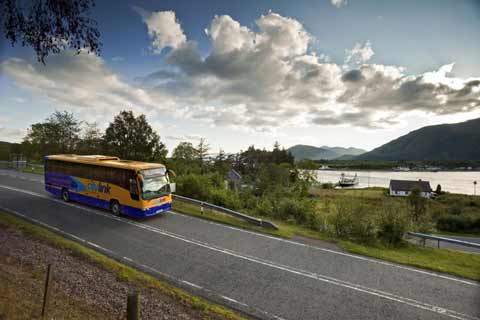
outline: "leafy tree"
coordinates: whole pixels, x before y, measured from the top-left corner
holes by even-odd
[[[164,144],[160,142],[160,138],[147,121],[144,114],[135,117],[132,111],[121,111],[109,125],[105,132],[104,141],[107,149],[124,159],[128,159],[146,161],[155,161],[164,162],[167,154],[167,150]]]
[[[85,123],[85,126],[83,134],[79,143],[77,152],[81,154],[99,154],[103,153],[103,139],[101,130],[98,128],[98,124],[95,122],[91,123]]]
[[[93,0],[77,0],[73,1],[59,0],[35,0],[31,1],[11,0],[0,0],[1,16],[5,38],[11,42],[12,46],[19,42],[24,46],[30,46],[35,50],[38,61],[45,63],[45,58],[51,53],[57,54],[62,50],[69,48],[74,50],[78,53],[83,49],[98,54],[101,46],[99,39],[100,34],[96,26],[96,21],[88,17],[90,8],[95,5]]]
[[[74,153],[79,141],[79,134],[81,130],[81,122],[75,118],[73,113],[56,111],[43,122],[32,124],[23,142],[24,149],[30,157],[37,158],[47,154],[62,153]]]
[[[411,191],[408,197],[408,201],[412,209],[412,215],[413,221],[418,222],[425,216],[427,208],[426,206],[427,202],[426,198],[422,197],[421,195],[421,191],[420,187],[416,186],[411,190]]]
[[[172,157],[169,163],[169,167],[173,169],[176,173],[180,175],[184,175],[194,173],[200,173],[200,165],[198,159],[198,153],[196,148],[189,142],[180,142],[174,149],[172,153]]]
[[[194,161],[198,158],[198,154],[197,150],[193,146],[191,142],[182,142],[177,145],[173,151],[172,156],[173,159],[177,160]]]
[[[439,195],[442,193],[442,189],[440,184],[437,184],[436,190],[436,194]]]

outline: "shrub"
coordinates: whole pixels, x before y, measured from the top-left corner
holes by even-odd
[[[305,199],[283,198],[277,202],[275,209],[275,216],[280,219],[287,220],[294,220],[296,223],[306,225],[308,220],[313,218],[309,217],[314,214],[314,204],[311,200]]]
[[[353,211],[351,207],[351,201],[339,201],[334,204],[335,211],[331,217],[331,221],[329,222],[333,225],[335,235],[339,237],[347,237],[351,236],[354,222]]]
[[[208,201],[210,200],[210,194],[213,187],[211,181],[208,176],[200,175],[189,174],[183,176],[177,177],[176,181],[178,190],[178,194],[189,197],[199,200]]]
[[[408,231],[409,226],[409,222],[404,208],[397,205],[386,205],[388,206],[383,206],[379,212],[380,218],[378,224],[379,229],[378,232],[378,237],[388,244],[396,246],[402,243],[405,232]]]
[[[274,209],[272,204],[270,200],[266,198],[263,198],[259,200],[254,210],[255,214],[262,216],[273,216]]]
[[[468,231],[472,230],[477,222],[470,218],[466,216],[449,214],[444,215],[439,217],[436,224],[438,229],[440,230],[452,232]]]
[[[241,207],[241,202],[239,198],[236,194],[225,189],[213,189],[210,193],[210,200],[213,204],[234,210],[240,209]]]
[[[335,187],[336,186],[332,183],[322,183],[321,185],[321,189],[334,189]]]

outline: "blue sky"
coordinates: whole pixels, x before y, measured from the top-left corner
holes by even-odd
[[[277,140],[286,147],[296,144],[355,146],[370,149],[424,125],[461,121],[480,116],[480,86],[475,82],[480,76],[480,1],[341,1],[336,5],[329,1],[98,1],[91,15],[98,21],[103,47],[100,57],[64,53],[62,57],[50,57],[46,67],[36,64],[31,48],[11,47],[4,42],[0,48],[0,140],[20,141],[28,125],[42,120],[56,109],[73,111],[81,120],[96,121],[104,129],[113,115],[130,106],[136,112],[144,112],[170,149],[183,140],[195,141],[205,136],[214,151],[221,147],[232,153],[253,144],[269,148]],[[145,77],[162,70],[162,79],[153,74],[154,83],[147,82]],[[170,36],[184,39],[172,42],[161,38]],[[167,45],[155,49],[155,40]],[[466,89],[470,93],[459,98]],[[171,15],[156,14],[168,11]],[[316,79],[306,77],[314,73]]]

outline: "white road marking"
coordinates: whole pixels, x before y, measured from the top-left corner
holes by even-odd
[[[105,214],[98,211],[80,206],[70,203],[66,203],[60,200],[48,197],[34,192],[22,190],[8,186],[0,185],[0,187],[7,189],[32,195],[43,198],[47,198],[53,201],[66,205],[71,206],[114,220],[144,229],[188,243],[245,260],[294,274],[324,282],[341,287],[393,301],[418,308],[447,316],[454,319],[471,320],[480,320],[480,318],[451,310],[394,294],[375,289],[345,281],[335,278],[279,264],[268,260],[264,260],[259,258],[246,255],[230,250],[218,247],[214,245],[196,240],[184,238],[185,237],[161,229],[129,220],[123,218]],[[86,242],[82,238],[81,242]]]
[[[405,270],[452,281],[474,286],[480,286],[480,284],[478,283],[449,276],[424,270],[422,270],[410,267],[366,257],[362,256],[314,246],[290,240],[272,236],[235,227],[211,221],[200,219],[172,211],[168,211],[175,215],[181,216],[187,219],[190,219],[204,223],[215,225],[220,227],[265,238],[311,249],[326,252],[332,254],[344,256],[368,262],[387,266],[398,269]]]
[[[199,289],[204,289],[200,286],[185,280],[182,281],[182,282],[192,287]]]

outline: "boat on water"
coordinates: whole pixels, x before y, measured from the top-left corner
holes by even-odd
[[[360,182],[359,181],[357,174],[355,173],[356,174],[352,177],[346,176],[343,172],[338,183],[339,186],[344,187],[351,187],[356,185]]]

